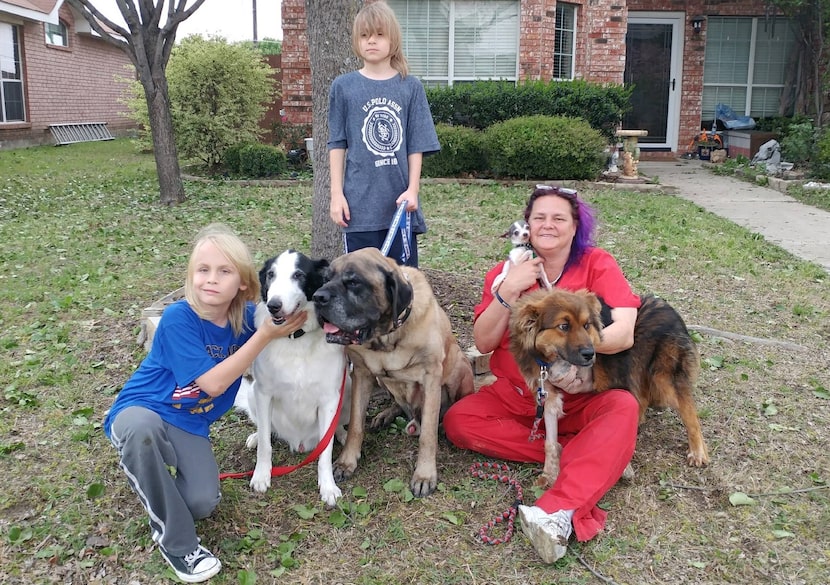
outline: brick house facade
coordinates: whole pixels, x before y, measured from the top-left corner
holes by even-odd
[[[672,157],[686,151],[686,147],[699,133],[703,124],[704,64],[707,35],[707,18],[712,17],[765,17],[764,0],[595,0],[573,0],[567,4],[574,10],[575,18],[573,78],[602,83],[623,83],[627,65],[626,39],[631,22],[647,24],[667,18],[672,30],[673,64],[671,81],[673,106],[668,114],[670,130],[664,144],[650,149],[648,144],[642,145],[644,158]],[[311,124],[311,76],[308,55],[305,0],[282,0],[283,44],[282,60],[283,68],[282,100],[288,124]],[[519,38],[517,80],[551,80],[554,76],[553,58],[555,47],[557,0],[518,0]],[[693,24],[699,20],[699,30]]]
[[[90,28],[85,20],[61,0],[0,0],[0,65],[4,73],[4,82],[12,71],[21,79],[16,85],[8,84],[5,98],[12,101],[12,92],[19,92],[22,85],[22,107],[15,107],[10,101],[8,110],[0,110],[0,148],[4,148],[55,143],[48,129],[49,124],[91,122],[105,122],[113,135],[121,134],[134,127],[134,123],[124,116],[128,109],[121,101],[126,97],[127,79],[135,77],[135,71],[126,53],[98,37]],[[48,24],[66,27],[47,43]],[[17,51],[16,59],[5,50],[15,44]]]

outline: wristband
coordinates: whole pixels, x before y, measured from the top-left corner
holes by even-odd
[[[501,305],[509,310],[511,310],[511,305],[504,300],[500,295],[497,289],[494,293],[494,295],[496,299]]]

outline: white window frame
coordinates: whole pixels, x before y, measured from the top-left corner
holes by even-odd
[[[557,80],[573,80],[575,75],[576,55],[576,39],[578,11],[578,6],[574,4],[570,4],[562,2],[556,2],[556,9],[555,38],[555,47],[566,46],[568,43],[559,41],[564,35],[569,37],[569,45],[571,49],[571,53],[558,52],[554,49],[553,62],[553,78]],[[571,11],[573,24],[571,28],[566,28],[566,25],[560,21],[560,11]],[[557,67],[560,62],[568,62],[568,68],[567,75],[561,75],[562,71],[557,71]]]
[[[69,48],[69,28],[63,21],[59,21],[58,24],[44,23],[44,35],[46,44],[50,46]],[[58,40],[61,42],[54,42]]]
[[[23,86],[23,64],[21,60],[20,39],[20,30],[16,25],[0,21],[0,41],[6,40],[11,39],[11,55],[2,53],[7,48],[4,43],[0,42],[0,124],[7,123],[26,122],[25,88]],[[6,91],[12,85],[19,85],[22,102],[22,117],[18,119],[7,119]],[[15,76],[5,77],[10,74]]]
[[[519,0],[443,0],[435,1],[415,0],[388,0],[401,25],[403,36],[403,49],[409,60],[411,73],[419,78],[427,86],[442,86],[482,80],[499,80],[513,82],[518,81],[519,61],[519,25],[521,16]],[[508,32],[507,43],[512,45],[509,52],[501,54],[503,67],[503,58],[506,54],[511,60],[511,70],[509,74],[498,74],[499,57],[487,57],[481,69],[469,74],[460,74],[456,55],[457,37],[460,31],[457,23],[462,12],[486,15],[489,7],[494,15],[494,10],[515,7],[515,28]],[[415,43],[419,43],[417,48],[423,52],[423,44],[409,31],[417,26],[423,35],[423,25],[421,21],[425,3],[428,10],[436,9],[430,17],[442,18],[441,11],[446,12],[446,50],[437,49],[437,53],[446,53],[446,63],[439,56],[437,61],[439,72],[421,71],[410,55],[414,55]],[[421,15],[411,17],[418,22],[413,22],[409,27],[409,6],[417,5],[421,10]],[[486,71],[488,61],[493,61],[493,66],[489,75]],[[487,40],[482,38],[476,42],[488,48]],[[473,51],[472,56],[474,60],[483,51]],[[461,5],[472,10],[460,10]],[[474,63],[471,68],[476,69],[478,64]],[[428,52],[427,60],[432,60]],[[499,32],[506,32],[503,27]],[[497,21],[503,25],[503,20]]]
[[[713,68],[734,66],[734,63],[725,62],[722,58],[718,59],[708,51],[709,40],[707,37],[707,48],[704,65],[702,116],[704,120],[713,119],[715,106],[721,102],[726,103],[739,115],[762,117],[778,115],[778,111],[762,110],[753,110],[753,93],[772,89],[780,92],[786,89],[783,76],[779,83],[759,83],[755,81],[757,68],[762,64],[758,62],[758,44],[759,34],[763,33],[764,19],[757,17],[721,17],[709,16],[707,34],[710,34],[713,19],[751,21],[751,25],[745,82],[711,81]],[[731,96],[733,90],[745,91],[744,103],[735,103],[726,96]],[[793,25],[788,19],[778,18],[775,23],[776,30],[785,30]],[[782,46],[778,54],[784,51],[789,55],[794,48],[793,38],[790,34],[789,39],[790,44]],[[786,65],[781,73],[786,76]],[[788,39],[783,39],[780,43],[786,43]],[[707,68],[709,74],[707,82]],[[719,41],[713,38],[713,42]]]

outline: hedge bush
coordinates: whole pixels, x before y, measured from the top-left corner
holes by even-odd
[[[491,171],[497,176],[526,179],[593,180],[597,178],[605,165],[607,140],[602,134],[583,119],[558,116],[554,117],[537,115],[515,118],[492,125],[484,133],[484,147]]]
[[[288,168],[286,155],[280,148],[264,144],[243,142],[231,146],[224,150],[222,160],[224,169],[230,174],[252,178],[257,178],[277,176],[286,172]]]
[[[581,117],[611,141],[621,119],[630,107],[631,88],[626,88],[621,85],[592,83],[582,80],[568,81],[530,81],[516,85],[511,82],[486,81],[442,87],[427,88],[427,95],[434,121],[439,123],[485,129],[494,124],[514,118],[536,115]]]
[[[440,152],[424,158],[422,170],[422,175],[426,177],[453,177],[467,173],[476,173],[486,169],[486,162],[483,147],[483,135],[481,131],[463,126],[451,126],[444,124],[436,124],[436,130],[441,148]]]

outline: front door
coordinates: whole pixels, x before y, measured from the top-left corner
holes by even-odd
[[[635,85],[631,100],[632,108],[623,121],[623,129],[648,130],[648,136],[638,139],[642,149],[656,149],[677,150],[682,73],[682,34],[684,18],[682,13],[635,13],[629,13],[626,40],[626,60],[623,83]]]

